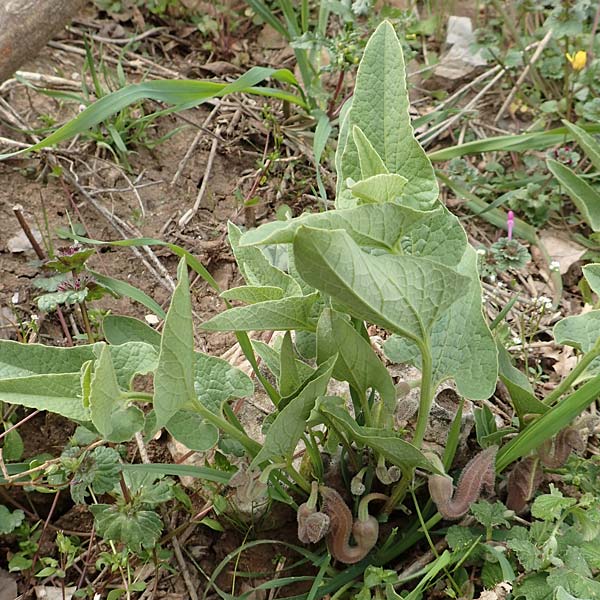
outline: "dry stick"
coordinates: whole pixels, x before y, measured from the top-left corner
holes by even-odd
[[[109,38],[83,31],[73,26],[68,26],[66,29],[71,32],[82,37],[86,37],[102,43],[120,45],[125,45],[136,42],[159,33],[168,29],[167,27],[156,27],[148,30],[138,35],[127,38]]]
[[[456,114],[452,117],[436,126],[432,127],[427,133],[426,139],[419,139],[419,141],[422,145],[426,145],[444,130],[448,128],[466,113],[474,108],[479,100],[495,85],[497,81],[503,77],[505,73],[501,69],[490,82],[476,94],[472,100]]]
[[[133,55],[136,59],[132,60],[122,60],[114,58],[110,56],[104,56],[103,61],[116,65],[121,64],[135,70],[143,70],[143,65],[145,64],[150,65],[169,77],[174,78],[179,77],[179,73],[156,64],[151,61],[140,56]],[[59,50],[70,53],[76,54],[80,56],[86,56],[86,51],[82,48],[77,47],[58,42],[50,41],[48,45]],[[148,72],[148,76],[159,77]],[[132,53],[129,52],[125,54],[132,57]]]
[[[203,134],[203,128],[207,128],[211,122],[220,106],[218,102],[202,124],[202,125],[196,136],[186,152],[183,158],[179,163],[176,173],[170,183],[173,187],[177,182],[190,157],[196,148]]]
[[[495,125],[500,120],[506,110],[513,100],[520,86],[528,75],[535,62],[538,60],[546,46],[552,38],[553,31],[551,28],[546,34],[539,44],[526,67],[522,72],[505,101],[496,115],[493,122]]]
[[[28,415],[20,421],[10,427],[0,434],[0,440],[7,435],[7,434],[16,429],[34,417],[42,411],[39,410],[35,410],[35,411]]]
[[[37,241],[24,217],[22,205],[18,204],[13,206],[13,211],[20,225],[31,244],[36,254],[40,260],[45,260],[46,256],[43,250]],[[71,336],[65,320],[64,315],[60,306],[57,306],[56,312],[60,322],[60,324],[69,346],[73,346],[73,340]]]
[[[124,221],[109,211],[84,189],[70,172],[64,171],[63,175],[77,190],[103,217],[107,219],[118,233],[124,238],[131,236],[139,237],[138,233]],[[153,251],[147,246],[142,246],[142,248],[157,267],[161,271],[162,275],[146,260],[137,247],[131,247],[132,250],[154,276],[161,285],[170,292],[174,291],[175,286],[174,282],[169,273],[158,259]]]
[[[17,85],[21,85],[21,79],[27,80],[30,83],[48,88],[73,91],[81,91],[81,82],[41,73],[20,70],[15,72],[14,77],[6,80],[0,86],[0,94],[4,93],[8,89]]]
[[[192,208],[190,209],[179,219],[178,224],[180,228],[182,228],[187,225],[197,212],[206,190],[208,181],[216,153],[218,142],[218,136],[220,132],[220,126],[218,126],[215,132],[216,136],[213,139],[202,182],[200,189],[197,195],[196,200]]]

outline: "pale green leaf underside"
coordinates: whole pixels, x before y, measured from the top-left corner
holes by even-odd
[[[389,172],[381,157],[368,139],[358,125],[354,125],[352,131],[354,143],[357,149],[362,180],[381,174],[388,174]]]
[[[207,451],[217,443],[219,436],[218,429],[213,425],[204,421],[203,417],[196,413],[189,411],[181,410],[172,417],[167,424],[166,428],[172,436],[190,450],[201,452]]]
[[[182,408],[195,397],[193,379],[194,375],[193,337],[192,311],[186,262],[183,258],[178,265],[178,283],[172,297],[171,303],[165,322],[161,343],[158,364],[154,380],[154,405],[157,421],[157,427],[164,426],[177,411]]]
[[[600,263],[591,263],[583,266],[583,274],[593,292],[600,297]]]
[[[305,215],[286,222],[271,222],[244,234],[240,240],[241,244],[287,244],[293,242],[296,231],[303,226],[327,230],[343,229],[360,247],[384,250],[391,253],[422,256],[449,266],[458,264],[464,254],[467,243],[466,235],[458,219],[442,206],[432,211],[423,212],[391,203],[365,205],[350,209],[329,211],[325,213]]]
[[[80,373],[53,373],[21,377],[0,379],[0,401],[12,404],[20,405],[40,410],[46,410],[58,414],[75,421],[84,422],[90,420],[90,412],[83,406],[81,394]]]
[[[96,362],[92,373],[89,400],[92,422],[102,437],[106,439],[111,433],[113,429],[112,421],[111,417],[117,408],[123,405],[121,397],[121,390],[119,386],[108,346],[104,345]]]
[[[229,309],[200,325],[202,329],[213,331],[247,331],[270,330],[315,330],[316,324],[311,315],[313,306],[318,297],[317,293],[309,296],[291,296],[280,300],[263,302],[247,306]]]
[[[399,174],[378,174],[354,183],[350,188],[353,195],[364,202],[371,203],[382,204],[388,202],[392,202],[401,195],[402,191],[406,185],[407,179]]]
[[[0,379],[22,377],[38,374],[53,373],[78,373],[83,363],[89,360],[95,360],[94,345],[90,345],[64,348],[53,347],[36,344],[26,344],[5,340],[0,340]]]
[[[156,369],[158,365],[158,357],[159,353],[156,347],[147,343],[136,341],[131,341],[120,345],[114,346],[109,346],[109,348],[118,384],[122,388],[126,390],[130,389],[134,376],[139,374],[142,375],[153,373]]]
[[[494,392],[498,367],[496,345],[482,312],[481,297],[482,293],[476,269],[476,253],[470,246],[457,270],[467,277],[460,297],[434,325],[431,334],[430,341],[433,364],[433,379],[436,384],[448,378],[454,379],[460,394],[472,399],[486,399]],[[420,355],[414,343],[394,335],[384,346],[386,355],[395,362],[410,363],[420,366]]]
[[[245,245],[289,244],[293,242],[295,234],[299,227],[304,226],[330,230],[343,229],[361,246],[384,249],[391,252],[398,245],[401,237],[422,221],[430,218],[431,213],[392,204],[361,206],[351,209],[330,211],[325,213],[307,214],[289,221],[276,221],[262,225],[258,228],[244,233],[239,243]]]
[[[228,238],[231,245],[239,268],[246,282],[250,286],[261,286],[277,287],[281,289],[285,296],[297,296],[302,294],[301,290],[297,282],[289,275],[283,271],[272,265],[268,259],[259,248],[244,246],[239,245],[242,234],[241,230],[229,221],[228,226]]]
[[[302,278],[346,307],[352,315],[389,329],[393,332],[422,341],[427,337],[433,325],[463,292],[469,280],[444,266],[426,259],[408,256],[372,255],[362,251],[346,233],[340,230],[328,231],[303,227],[298,230],[294,242],[294,252],[297,268]]]
[[[377,29],[368,42],[358,70],[355,90],[351,106],[340,133],[339,144],[343,149],[338,171],[338,180],[341,184],[336,200],[336,207],[344,209],[344,186],[348,178],[357,181],[363,178],[354,137],[348,134],[355,125],[359,126],[385,164],[389,172],[399,174],[407,178],[408,182],[399,201],[418,208],[430,208],[438,199],[438,186],[431,164],[424,151],[414,137],[409,115],[409,102],[406,85],[405,66],[400,43],[391,24],[385,21]]]
[[[282,299],[284,295],[282,288],[271,286],[241,286],[239,287],[232,288],[221,293],[221,297],[229,301],[234,300],[240,301],[249,304],[254,304],[260,302],[276,300]]]
[[[592,311],[579,315],[567,317],[558,322],[554,327],[553,332],[555,340],[558,344],[571,346],[583,352],[587,352],[591,350],[600,336],[600,310],[592,310]]]
[[[549,169],[563,187],[586,221],[594,231],[600,231],[600,193],[586,182],[583,178],[579,176],[570,168],[552,159],[548,159],[547,162]]]

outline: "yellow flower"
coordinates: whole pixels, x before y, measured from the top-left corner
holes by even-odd
[[[573,69],[576,71],[580,71],[585,68],[587,60],[587,55],[586,51],[578,50],[573,56],[566,52],[566,57],[571,64]]]

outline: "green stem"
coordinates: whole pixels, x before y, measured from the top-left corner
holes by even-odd
[[[90,322],[86,304],[85,301],[81,301],[79,304],[82,315],[85,330],[90,344],[93,344],[95,341]]]
[[[402,479],[394,486],[388,500],[382,510],[382,514],[389,515],[394,510],[396,506],[402,502],[407,492],[409,483],[412,478],[412,470],[410,471],[403,471]]]
[[[286,473],[293,479],[295,483],[303,489],[306,493],[311,494],[311,485],[293,466],[291,460],[287,460],[287,469]]]
[[[550,406],[556,403],[564,393],[566,393],[577,379],[585,370],[594,359],[600,355],[600,338],[591,350],[585,354],[583,358],[569,374],[543,401],[543,403]]]
[[[234,425],[230,423],[221,416],[214,413],[197,401],[194,405],[196,411],[205,418],[205,420],[212,424],[242,444],[253,459],[263,447],[260,444],[241,431]]]
[[[138,400],[142,402],[153,402],[153,394],[143,392],[133,391],[121,391],[121,397],[125,399],[132,400]]]
[[[421,358],[422,364],[422,375],[420,401],[419,410],[414,437],[412,442],[415,447],[420,448],[422,444],[428,422],[434,394],[433,381],[433,363],[431,354],[428,346],[424,343],[420,343]]]

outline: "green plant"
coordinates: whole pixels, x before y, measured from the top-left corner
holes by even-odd
[[[312,542],[324,535],[333,558],[352,565],[343,571],[323,569],[310,592],[312,599],[353,588],[400,598],[394,587],[404,586],[405,598],[415,599],[444,576],[456,597],[465,583],[461,565],[472,548],[439,554],[414,586],[405,580],[392,583],[382,571],[366,587],[360,583],[367,565],[384,566],[414,546],[444,517],[459,518],[479,499],[482,483],[492,489],[496,476],[564,430],[600,394],[600,376],[595,369],[600,350],[595,311],[562,320],[555,326],[555,341],[581,349],[581,362],[543,401],[535,396],[526,377],[512,365],[507,351],[495,340],[482,313],[477,257],[458,219],[440,202],[433,167],[411,131],[402,48],[391,25],[384,22],[370,38],[358,71],[354,97],[344,110],[336,157],[338,177],[334,210],[266,224],[245,232],[229,223],[229,240],[245,284],[221,293],[229,308],[201,325],[205,331],[232,331],[274,406],[264,425],[264,442],[250,438],[229,404],[231,397],[243,398],[254,393],[251,379],[224,361],[195,351],[187,267],[192,268],[218,290],[215,282],[198,260],[175,245],[167,245],[180,256],[178,280],[161,334],[136,319],[112,316],[103,319],[105,341],[73,348],[54,348],[0,341],[0,401],[58,413],[85,426],[100,440],[119,444],[138,434],[150,436],[163,427],[193,451],[219,447],[219,463],[236,452],[246,457],[234,484],[298,508],[299,537]],[[169,497],[169,483],[152,480],[138,496],[126,476],[132,466],[152,471],[152,465],[123,465],[114,454],[87,447],[27,474],[34,478],[60,462],[64,473],[56,485],[77,481],[76,496],[85,501],[104,480],[102,474],[118,469],[121,494],[112,489],[116,504],[92,506],[99,532],[108,540],[140,553],[157,542],[162,524],[154,508]],[[499,375],[507,388],[517,417],[512,427],[497,431],[494,420],[479,417],[478,436],[484,449],[465,469],[454,490],[452,468],[462,422],[460,409],[450,429],[443,457],[425,451],[424,440],[437,387],[444,380],[453,379],[460,396],[485,401],[494,391]],[[421,371],[419,407],[412,432],[397,430],[394,413],[403,407],[404,397],[371,344],[366,325],[374,325],[386,332],[385,352],[390,361],[414,364]],[[404,506],[416,514],[385,540],[378,540],[379,523]],[[227,484],[233,473],[219,469],[214,465],[194,472],[207,480]],[[248,331],[283,331],[277,346],[248,338]],[[324,454],[331,455],[334,473],[346,482],[339,491],[330,488]],[[136,374],[152,374],[153,394],[136,389]],[[346,383],[350,400],[328,391],[331,378]],[[597,264],[585,271],[591,290],[600,291]],[[503,523],[496,509],[484,517],[486,532]],[[116,246],[155,244],[156,240],[141,239],[111,243]],[[300,468],[293,462],[300,441],[306,456]],[[349,492],[356,499],[356,515],[339,492]],[[162,474],[181,473],[181,467],[160,464]],[[420,506],[427,481],[434,501]],[[313,562],[322,568],[326,559],[311,552]],[[75,237],[92,245],[102,242]],[[299,508],[297,499],[309,497]]]

